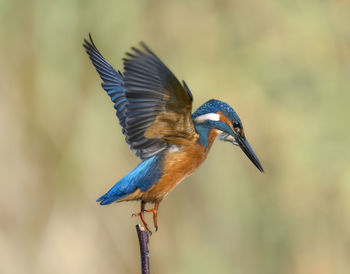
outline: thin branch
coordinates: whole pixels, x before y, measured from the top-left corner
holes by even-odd
[[[139,224],[135,226],[137,227],[136,228],[138,236],[140,248],[141,262],[141,268],[142,274],[150,274],[149,257],[148,242],[149,244],[149,237],[148,232],[145,230],[146,229]]]

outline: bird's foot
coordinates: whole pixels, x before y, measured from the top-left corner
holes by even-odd
[[[158,203],[156,203],[154,208],[153,209],[145,210],[145,212],[149,213],[153,213],[153,220],[154,222],[155,232],[159,231],[158,230],[157,219],[157,215]]]
[[[148,225],[144,218],[144,214],[145,210],[140,211],[142,212],[136,213],[134,213],[130,216],[135,217],[140,217],[141,220],[145,228],[151,237],[152,234],[152,231],[150,230]]]
[[[132,214],[132,217],[136,217],[136,216],[140,217],[141,220],[146,229],[150,235],[152,235],[152,231],[150,230],[148,225],[145,220],[144,215],[145,212],[149,213],[153,213],[153,218],[155,230],[156,232],[158,231],[157,218],[157,214],[159,203],[160,202],[155,202],[155,204],[154,208],[147,210],[145,210],[145,202],[141,202],[141,209],[139,213],[136,213]]]

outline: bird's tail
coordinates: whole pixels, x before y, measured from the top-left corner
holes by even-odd
[[[133,193],[138,189],[142,192],[146,191],[153,185],[158,181],[162,174],[160,170],[160,166],[159,161],[160,161],[159,154],[143,161],[133,170],[129,173],[112,187],[107,193],[100,197],[97,201],[102,205],[106,205],[117,201]]]
[[[125,180],[125,177],[118,182],[106,193],[95,201],[100,202],[100,205],[106,205],[115,202],[131,193],[137,189],[131,185],[133,184],[128,184],[128,180]]]
[[[96,202],[100,202],[100,205],[106,205],[112,203],[117,200],[119,199],[112,196],[109,196],[107,192],[106,194],[105,194],[98,199],[97,198]]]

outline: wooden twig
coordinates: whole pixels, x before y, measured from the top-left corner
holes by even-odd
[[[149,238],[148,232],[139,224],[135,226],[137,227],[136,228],[138,236],[140,249],[141,261],[141,273],[144,274],[150,274],[149,257],[149,252],[148,248]]]

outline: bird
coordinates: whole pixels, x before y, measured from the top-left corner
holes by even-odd
[[[90,34],[88,39],[83,40],[83,46],[97,72],[102,80],[102,88],[106,91],[114,105],[117,117],[126,141],[130,148],[141,161],[135,168],[111,187],[109,191],[96,200],[102,205],[127,201],[141,201],[140,212],[132,215],[139,216],[148,233],[152,233],[145,219],[145,213],[152,213],[155,231],[158,230],[157,218],[160,204],[165,197],[183,180],[192,174],[204,162],[213,143],[216,138],[240,147],[245,154],[260,172],[264,172],[262,165],[247,140],[241,119],[231,106],[220,100],[212,99],[201,105],[196,111],[192,112],[193,94],[184,80],[180,82],[170,70],[144,42],[140,42],[139,47],[132,47],[123,60],[124,73],[117,71],[110,65],[97,48]],[[154,208],[148,209],[144,208],[147,203],[154,204]]]

